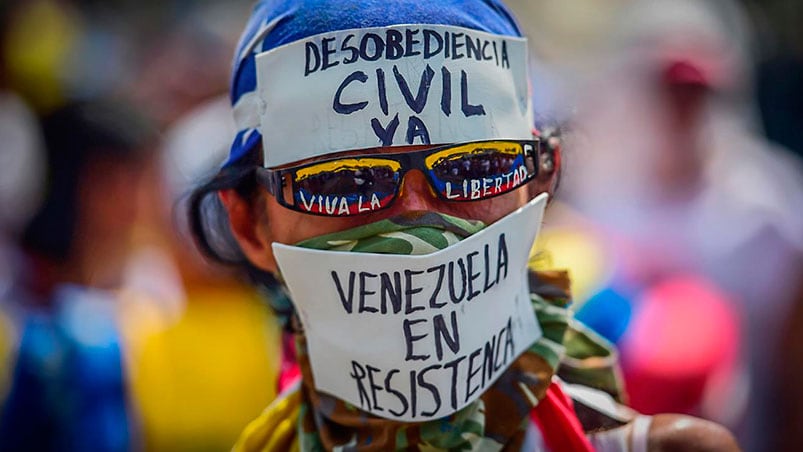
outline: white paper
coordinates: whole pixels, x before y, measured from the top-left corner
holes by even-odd
[[[273,167],[333,152],[382,146],[397,146],[411,144],[438,144],[490,139],[531,139],[533,118],[528,86],[527,48],[525,39],[491,34],[458,27],[438,25],[399,25],[395,26],[340,31],[318,35],[259,54],[256,59],[259,116],[265,154],[265,167]]]
[[[543,194],[520,209],[465,240],[432,254],[413,256],[311,250],[274,243],[273,250],[305,331],[316,390],[331,394],[377,416],[403,421],[424,421],[449,415],[477,399],[522,352],[542,335],[531,306],[526,271],[529,252],[540,227],[547,196]],[[380,294],[383,275],[395,286],[397,274],[401,284],[401,301],[397,306],[386,296],[384,313]],[[465,280],[460,276],[461,261],[467,273]],[[453,302],[450,286],[454,288],[454,298],[462,301]],[[450,285],[450,262],[454,276]],[[465,286],[465,296],[459,297]]]

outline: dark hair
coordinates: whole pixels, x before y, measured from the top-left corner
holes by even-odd
[[[190,230],[197,246],[205,256],[219,263],[233,265],[248,265],[248,261],[241,251],[230,229],[227,213],[216,193],[222,190],[234,189],[242,199],[253,200],[256,196],[256,168],[261,165],[262,156],[256,145],[243,159],[223,168],[214,178],[193,190],[189,198],[188,211]]]
[[[87,174],[87,168],[98,161],[131,162],[144,160],[151,151],[151,145],[156,139],[156,130],[144,116],[130,106],[118,101],[97,99],[89,101],[76,101],[63,106],[41,120],[47,165],[46,176],[46,188],[41,206],[24,229],[22,237],[22,247],[28,251],[53,260],[61,261],[67,258],[72,250],[77,219],[77,206],[80,182]]]
[[[285,328],[290,328],[289,318],[292,313],[292,307],[283,288],[274,275],[255,266],[245,257],[232,233],[228,219],[228,214],[217,195],[218,191],[232,189],[241,197],[251,202],[257,198],[256,168],[262,165],[261,143],[254,146],[246,156],[229,166],[224,167],[214,178],[193,190],[188,201],[188,214],[191,233],[196,244],[204,256],[218,263],[236,267],[244,272],[247,277],[266,295],[266,299]]]

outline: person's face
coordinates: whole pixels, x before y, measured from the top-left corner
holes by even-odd
[[[423,211],[438,212],[466,219],[478,220],[490,225],[525,204],[529,199],[527,187],[523,186],[509,193],[489,199],[469,202],[450,202],[442,200],[433,193],[424,175],[419,170],[411,170],[405,175],[399,197],[388,209],[351,217],[324,217],[297,212],[281,206],[275,198],[263,191],[255,199],[251,209],[246,209],[233,191],[221,192],[221,198],[228,210],[234,233],[249,260],[263,270],[275,272],[277,268],[270,245],[273,241],[291,245],[306,239],[371,223],[409,212]],[[427,148],[427,145],[386,148],[390,152],[414,151]],[[383,152],[382,148],[365,151],[372,153]]]

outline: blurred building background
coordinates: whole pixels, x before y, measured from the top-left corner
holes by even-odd
[[[281,334],[265,303],[239,275],[204,262],[194,251],[180,213],[187,191],[213,173],[226,154],[231,132],[226,96],[232,52],[253,3],[249,0],[116,0],[4,0],[0,5],[0,402],[0,450],[48,436],[42,448],[105,450],[227,450],[242,429],[274,397]],[[539,127],[561,130],[565,165],[562,183],[541,240],[554,265],[572,269],[578,317],[618,346],[633,405],[646,412],[681,411],[714,419],[735,430],[745,450],[803,450],[803,313],[803,28],[803,3],[795,0],[509,0],[530,40],[532,85]],[[126,185],[94,177],[82,165],[57,163],[50,131],[55,117],[96,102],[121,104],[149,122],[157,134],[139,146],[137,171],[122,171]],[[68,245],[62,256],[43,258],[44,238],[61,234]],[[29,432],[19,426],[21,405],[41,408],[21,412],[42,428]],[[72,130],[96,130],[98,122],[78,114]],[[104,422],[63,422],[73,413],[90,413]],[[85,216],[109,220],[71,234]],[[43,232],[31,234],[34,222]]]

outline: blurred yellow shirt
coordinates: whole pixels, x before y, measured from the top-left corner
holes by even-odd
[[[156,305],[129,300],[123,309],[122,328],[126,343],[129,381],[135,413],[141,422],[139,427],[146,450],[228,450],[235,442],[244,425],[257,416],[276,396],[276,383],[280,360],[280,331],[267,306],[250,287],[232,285],[188,289],[184,311],[179,320],[166,324]]]

